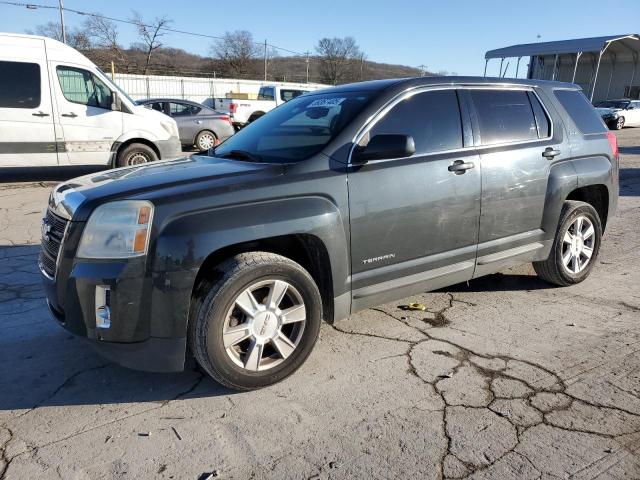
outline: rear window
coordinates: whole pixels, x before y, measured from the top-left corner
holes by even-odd
[[[562,105],[578,128],[584,134],[590,134],[607,132],[607,128],[598,114],[582,92],[578,90],[557,90],[554,92],[556,97]]]
[[[22,108],[29,109],[39,107],[41,99],[41,91],[40,68],[38,64],[20,62],[0,61],[0,96],[0,108]]]
[[[487,145],[510,142],[538,140],[538,128],[531,104],[528,96],[527,91],[509,90],[470,90],[471,95],[477,113],[482,144]]]

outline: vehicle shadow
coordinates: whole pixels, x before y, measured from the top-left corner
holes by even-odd
[[[619,152],[622,154],[633,154],[640,155],[640,146],[631,146],[627,147],[619,146]]]
[[[64,181],[84,175],[101,171],[109,168],[105,166],[53,166],[51,167],[12,167],[0,168],[0,182],[28,182],[51,181]]]
[[[467,292],[500,292],[519,291],[540,290],[558,288],[533,275],[499,272],[493,274],[470,280],[469,282],[458,284],[438,290],[440,292],[462,293]]]
[[[183,373],[154,373],[131,370],[119,366],[98,355],[86,340],[75,337],[66,331],[49,315],[37,262],[39,246],[31,245],[12,246],[0,246],[0,411],[31,409],[35,407],[73,405],[123,404],[139,402],[163,404],[175,399],[220,396],[236,393],[219,385],[200,369],[192,358],[188,358]]]
[[[619,173],[620,177],[620,187],[619,196],[640,196],[640,168],[621,168]]]

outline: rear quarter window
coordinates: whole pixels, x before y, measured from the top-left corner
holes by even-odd
[[[608,130],[600,116],[582,92],[578,90],[555,90],[554,94],[563,107],[569,115],[579,130],[584,134],[589,134],[602,133]]]

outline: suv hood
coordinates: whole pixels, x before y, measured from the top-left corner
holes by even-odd
[[[284,166],[280,164],[253,163],[198,155],[194,155],[189,157],[167,161],[159,161],[147,164],[104,171],[72,179],[55,187],[49,199],[49,207],[60,216],[77,221],[84,221],[97,205],[110,201],[128,198],[159,198],[170,189],[177,186],[181,186],[181,193],[189,192],[190,186],[194,189],[224,187],[238,189],[252,180],[258,180],[282,174]]]

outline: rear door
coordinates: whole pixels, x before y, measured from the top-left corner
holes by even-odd
[[[543,231],[543,219],[549,174],[551,163],[570,156],[569,147],[563,139],[561,126],[554,130],[550,117],[534,90],[529,88],[483,88],[465,90],[473,106],[474,141],[478,147],[482,169],[482,197],[476,277],[532,258],[544,246],[542,242],[555,233]]]
[[[62,64],[52,64],[52,72],[55,95],[58,108],[58,121],[63,129],[67,162],[71,164],[83,164],[106,165],[110,161],[112,144],[123,134],[123,112],[111,110],[112,93],[109,87],[95,74],[84,68]]]
[[[184,144],[189,145],[193,143],[196,135],[202,128],[202,120],[197,118],[197,115],[203,108],[186,103],[176,102],[169,102],[169,115],[176,121],[179,130],[180,140]]]
[[[54,124],[54,114],[50,92],[44,40],[40,39],[0,36],[0,167],[56,166],[58,164],[56,134]]]
[[[351,228],[353,311],[414,293],[436,288],[470,279],[474,270],[479,221],[481,184],[478,158],[471,144],[471,132],[465,109],[462,118],[456,89],[440,89],[408,93],[396,101],[358,141],[362,147],[377,134],[400,134],[413,136],[416,147],[416,153],[408,158],[388,158],[351,166],[348,175],[349,201]],[[465,164],[469,169],[454,171],[453,164]]]

